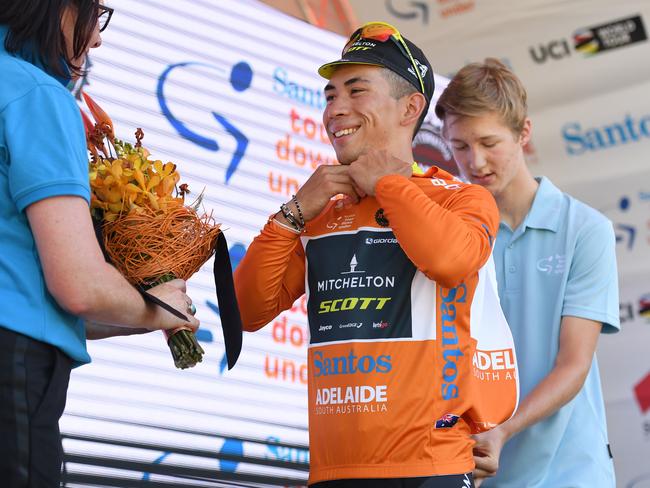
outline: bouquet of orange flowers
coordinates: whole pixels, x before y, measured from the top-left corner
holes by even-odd
[[[190,192],[186,184],[179,184],[180,176],[174,163],[151,159],[149,151],[142,146],[143,131],[138,129],[135,135],[136,141],[134,145],[116,138],[111,119],[86,93],[82,94],[96,122],[92,123],[85,113],[81,111],[86,129],[88,148],[90,152],[89,172],[91,192],[91,211],[94,221],[100,226],[104,251],[110,261],[145,297],[154,301],[176,315],[186,319],[182,314],[146,293],[146,289],[177,277],[186,280],[193,274],[214,254],[220,232],[219,224],[208,214],[199,215],[201,196],[192,204],[185,205],[185,196]],[[204,352],[190,328],[165,332],[176,367],[184,369],[195,365],[202,360]],[[230,367],[235,364],[231,354],[228,359]]]

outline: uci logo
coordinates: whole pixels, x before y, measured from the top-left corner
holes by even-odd
[[[552,41],[546,44],[540,44],[536,47],[532,45],[529,49],[529,52],[532,58],[536,63],[541,64],[545,62],[549,57],[555,60],[558,60],[571,55],[570,45],[566,39]]]

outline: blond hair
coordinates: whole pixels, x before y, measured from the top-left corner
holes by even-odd
[[[523,129],[527,114],[527,96],[525,88],[519,79],[505,64],[494,58],[486,58],[483,63],[473,63],[465,66],[454,76],[436,103],[435,110],[436,115],[444,122],[447,115],[453,115],[473,117],[496,112],[501,118],[504,124],[510,128],[515,135],[519,135]]]

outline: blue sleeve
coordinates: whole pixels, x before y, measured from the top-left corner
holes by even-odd
[[[2,115],[5,123],[5,134],[9,155],[8,176],[10,195],[19,211],[23,211],[29,205],[45,198],[66,195],[78,196],[90,201],[90,193],[88,175],[88,160],[84,132],[79,109],[72,96],[64,87],[44,84],[36,86],[25,94],[9,103],[5,108]]]
[[[594,225],[583,228],[579,233],[570,268],[562,312],[562,316],[574,316],[592,320],[603,323],[602,332],[609,333],[620,330],[619,312],[618,280],[615,249],[615,237],[612,225],[609,221],[604,219],[599,221]]]

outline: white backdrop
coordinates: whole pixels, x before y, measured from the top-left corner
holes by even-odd
[[[545,174],[563,189],[600,210],[612,220],[616,231],[621,303],[622,333],[601,337],[598,352],[608,417],[608,424],[619,488],[650,488],[650,316],[650,128],[650,2],[642,0],[502,0],[498,2],[487,0],[349,0],[359,21],[384,20],[393,23],[425,50],[436,72],[450,76],[466,63],[481,60],[488,56],[499,58],[511,67],[527,86],[534,133],[529,163],[534,174]]]

